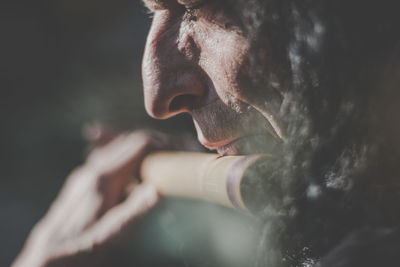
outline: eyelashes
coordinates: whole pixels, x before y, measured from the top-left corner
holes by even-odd
[[[183,21],[188,22],[194,22],[201,18],[222,28],[228,30],[234,30],[241,33],[241,29],[237,19],[235,21],[235,16],[232,16],[232,12],[229,8],[224,5],[222,0],[218,1],[205,0],[195,4],[191,6],[183,5],[184,11],[182,18]],[[203,7],[205,8],[203,13]],[[210,6],[209,8],[205,6]]]
[[[192,22],[193,21],[197,21],[197,9],[189,8],[185,8],[185,10],[183,16],[183,20],[186,21]]]
[[[199,9],[206,5],[209,1],[210,0],[203,0],[205,1],[201,1],[192,6],[184,6],[185,10],[184,12],[183,19],[186,21],[197,21],[197,13]]]

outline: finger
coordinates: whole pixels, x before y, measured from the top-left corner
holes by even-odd
[[[99,147],[95,148],[88,158],[88,163],[93,169],[100,173],[114,174],[122,169],[127,165],[132,165],[128,163],[135,163],[137,158],[140,158],[150,142],[147,137],[134,132],[129,134],[121,134],[112,140],[110,143],[103,147]]]
[[[92,170],[98,174],[98,184],[100,189],[105,189],[113,187],[117,187],[121,190],[129,183],[132,181],[132,177],[138,177],[139,167],[144,157],[153,150],[157,149],[162,146],[162,140],[149,133],[141,131],[137,131],[132,133],[120,135],[104,147],[96,148],[88,158],[87,164]]]
[[[105,211],[119,203],[124,192],[124,188],[135,179],[133,174],[137,171],[142,159],[150,145],[149,137],[141,132],[136,132],[129,134],[122,134],[103,147],[96,148],[89,157],[88,162],[85,166],[74,171],[68,179],[55,203],[51,207],[52,214],[56,214],[58,216],[52,216],[52,221],[60,222],[71,221],[81,221],[84,225],[89,225],[91,221],[103,215]],[[74,223],[77,229],[79,229],[80,224]]]
[[[63,246],[57,248],[57,250],[52,253],[52,259],[56,261],[69,258],[79,258],[79,255],[83,255],[95,253],[101,253],[106,249],[113,245],[115,241],[123,237],[127,232],[132,230],[135,226],[145,214],[155,207],[160,200],[160,195],[154,187],[146,185],[140,185],[135,189],[134,193],[129,196],[126,201],[108,211],[101,219],[78,238],[64,243]]]
[[[102,247],[112,243],[125,235],[129,231],[131,231],[144,215],[155,207],[160,202],[160,195],[154,186],[147,185],[139,185],[129,197],[124,202],[108,211],[100,220],[83,235],[80,241],[81,249],[92,249],[95,247]]]
[[[98,237],[98,240],[107,240],[115,236],[120,232],[124,232],[127,227],[131,227],[140,218],[159,203],[161,197],[157,189],[153,186],[145,184],[142,184],[137,186],[124,202],[117,206],[104,216],[96,226],[95,232]]]

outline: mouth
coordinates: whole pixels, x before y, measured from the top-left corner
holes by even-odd
[[[221,155],[229,155],[225,152],[229,152],[229,151],[233,152],[234,145],[239,138],[235,138],[237,139],[225,140],[224,140],[216,142],[211,142],[207,140],[199,140],[201,144],[205,147],[210,150],[215,150]],[[231,153],[228,154],[231,155]]]
[[[266,117],[262,114],[254,109],[250,109],[245,112],[241,113],[236,112],[221,101],[217,101],[203,109],[196,109],[191,113],[196,131],[198,139],[203,146],[210,150],[217,151],[219,155],[244,155],[265,153],[270,154],[275,154],[282,143],[280,138],[273,134],[273,131],[269,128]]]
[[[276,147],[277,143],[269,136],[264,133],[260,134],[255,134],[247,135],[236,138],[229,139],[216,142],[210,142],[206,140],[200,140],[201,144],[205,147],[210,150],[216,150],[218,154],[222,156],[233,155],[244,155],[264,153],[274,154]]]

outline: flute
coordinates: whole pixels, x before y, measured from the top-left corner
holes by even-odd
[[[273,156],[266,154],[243,156],[219,156],[215,154],[190,152],[167,151],[153,153],[146,157],[142,163],[140,173],[142,181],[154,185],[162,195],[168,196],[200,199],[230,207],[246,211],[255,211],[261,207],[265,198],[262,184],[268,177],[268,165],[274,158]]]

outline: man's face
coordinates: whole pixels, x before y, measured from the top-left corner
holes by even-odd
[[[250,79],[246,69],[248,64],[249,44],[237,23],[228,9],[229,5],[223,5],[223,1],[185,0],[143,0],[146,6],[154,13],[152,25],[148,37],[143,60],[142,70],[146,110],[153,117],[162,119],[170,117],[179,113],[186,112],[192,116],[197,132],[199,141],[206,147],[225,155],[245,154],[270,151],[271,142],[271,131],[275,136],[283,137],[274,118],[274,114],[266,105],[267,97],[261,94],[257,97],[251,96]]]

